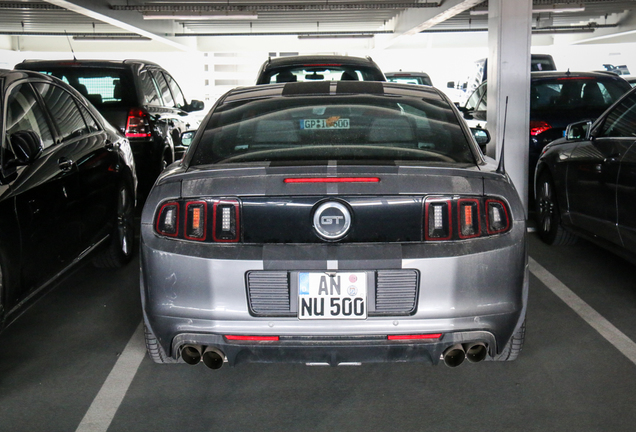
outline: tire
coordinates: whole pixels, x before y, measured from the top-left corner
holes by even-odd
[[[494,357],[494,361],[515,361],[522,350],[525,341],[526,323],[525,318],[523,322],[519,328],[513,335],[500,354],[499,354]]]
[[[155,363],[160,364],[173,364],[178,362],[171,357],[167,356],[156,337],[146,324],[144,322],[144,330],[145,342],[147,350],[149,356]]]
[[[116,221],[115,226],[111,235],[110,242],[107,248],[93,259],[93,263],[96,267],[105,268],[119,268],[124,266],[132,259],[134,248],[134,201],[133,196],[129,188],[125,185],[121,185],[118,192]]]
[[[553,180],[552,177],[548,171],[543,171],[538,177],[535,205],[536,209],[537,229],[540,238],[546,243],[550,245],[568,245],[573,244],[578,240],[577,236],[568,231],[562,226],[560,212]]]

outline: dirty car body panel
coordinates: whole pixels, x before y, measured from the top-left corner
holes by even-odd
[[[527,291],[526,227],[523,206],[508,176],[497,172],[496,164],[482,155],[454,105],[437,89],[388,83],[325,83],[278,84],[233,90],[221,98],[201,126],[182,164],[166,171],[155,185],[144,207],[141,228],[141,292],[149,354],[157,363],[197,363],[202,359],[211,368],[248,362],[295,362],[332,365],[387,361],[417,361],[436,364],[442,359],[453,367],[476,347],[483,353],[477,359],[513,360],[525,330]]]

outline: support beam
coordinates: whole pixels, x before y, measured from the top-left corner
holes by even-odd
[[[528,206],[528,190],[529,168],[528,164],[529,140],[530,84],[531,57],[530,52],[532,20],[532,0],[489,0],[489,33],[487,127],[494,138],[494,145],[489,146],[488,155],[499,158],[502,144],[505,140],[504,160],[506,169],[519,193],[527,212]],[[507,115],[504,134],[504,119],[506,107],[506,98],[508,98]]]
[[[114,11],[109,8],[107,3],[97,2],[90,0],[73,0],[73,2],[65,0],[43,0],[49,3],[122,29],[151,39],[165,44],[183,51],[196,51],[196,48],[170,39],[166,37],[165,22],[147,22],[143,20],[141,14],[123,11]]]
[[[384,39],[377,44],[376,48],[381,49],[386,49],[400,40],[405,37],[413,35],[430,28],[447,20],[483,2],[485,0],[448,0],[441,3],[440,8],[409,8],[399,14],[393,21],[392,26],[394,30],[394,35]]]

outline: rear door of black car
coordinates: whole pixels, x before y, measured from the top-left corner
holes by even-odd
[[[76,198],[78,207],[74,209],[71,217],[76,219],[80,234],[80,240],[78,253],[94,244],[107,234],[114,218],[116,198],[118,187],[118,155],[114,148],[116,143],[110,142],[106,133],[81,102],[60,86],[42,83],[35,85],[56,124],[59,134],[60,146],[64,149],[67,159],[72,160],[73,168],[78,173],[79,185]]]
[[[18,168],[11,186],[16,202],[16,211],[22,238],[22,283],[23,292],[11,300],[17,301],[29,291],[47,281],[71,262],[78,252],[79,246],[80,200],[79,183],[79,171],[74,161],[75,156],[71,149],[60,140],[51,120],[32,86],[25,81],[12,89],[9,98],[7,109],[7,130],[8,136],[18,131],[29,130],[36,132],[42,141],[43,153],[29,165]]]

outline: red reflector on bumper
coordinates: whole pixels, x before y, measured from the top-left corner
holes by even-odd
[[[286,183],[360,183],[364,182],[371,183],[376,183],[380,181],[380,179],[376,177],[324,177],[322,178],[287,178],[283,181]]]
[[[387,338],[389,340],[411,340],[434,339],[438,339],[443,335],[440,333],[436,334],[429,334],[407,335],[388,335]]]
[[[232,341],[277,341],[279,340],[279,336],[255,336],[233,335],[225,335],[225,339]]]

